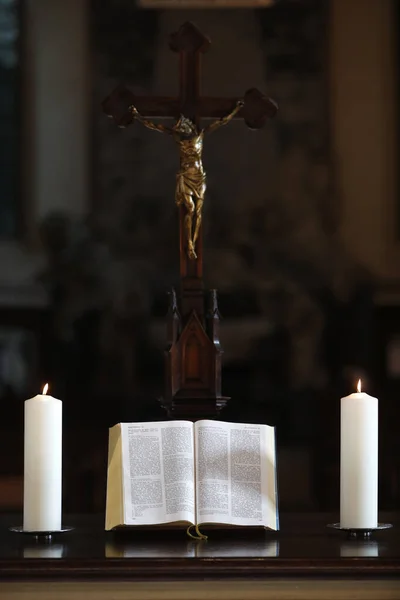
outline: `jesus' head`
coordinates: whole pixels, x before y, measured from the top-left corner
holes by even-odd
[[[176,123],[173,128],[174,131],[187,135],[197,134],[197,128],[195,123],[189,119],[181,115]]]

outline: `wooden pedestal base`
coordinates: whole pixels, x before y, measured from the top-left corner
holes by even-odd
[[[168,343],[165,352],[165,393],[162,404],[171,419],[178,419],[197,420],[203,418],[215,418],[226,405],[229,399],[221,395],[221,358],[222,352],[219,336],[219,327],[220,317],[218,309],[216,290],[211,290],[208,295],[208,303],[204,298],[203,291],[203,302],[199,302],[199,294],[197,298],[197,310],[192,308],[187,314],[181,315],[175,292],[171,290],[167,324]],[[185,310],[184,291],[179,305]]]

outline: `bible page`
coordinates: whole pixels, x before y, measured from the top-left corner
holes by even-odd
[[[193,424],[187,421],[175,421],[171,422],[135,423],[121,423],[122,443],[124,516],[124,525],[150,525],[186,521],[194,524],[195,513],[194,472]]]
[[[195,423],[196,498],[197,502],[197,523],[214,523],[241,526],[262,526],[277,530],[278,526],[276,503],[275,448],[275,428],[264,425],[242,424],[203,420]]]

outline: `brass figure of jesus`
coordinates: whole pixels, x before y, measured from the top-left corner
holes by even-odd
[[[171,135],[179,148],[180,162],[180,168],[176,176],[176,183],[175,202],[179,208],[182,204],[186,210],[184,221],[184,226],[187,243],[187,252],[189,259],[194,260],[198,257],[195,250],[202,219],[202,211],[206,187],[206,174],[203,168],[202,157],[204,135],[213,131],[229,123],[244,105],[243,100],[238,100],[233,110],[226,116],[213,122],[207,128],[199,129],[195,123],[182,115],[171,129],[161,124],[157,124],[144,118],[137,110],[135,106],[131,105],[130,110],[134,118],[148,128],[152,130]]]

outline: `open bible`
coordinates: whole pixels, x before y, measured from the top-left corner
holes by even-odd
[[[275,428],[265,425],[241,424],[207,420],[201,420],[194,423],[187,421],[152,422],[146,423],[121,423],[110,428],[105,529],[109,530],[119,526],[188,525],[252,526],[269,528],[275,530],[279,528],[277,500],[275,453]]]

